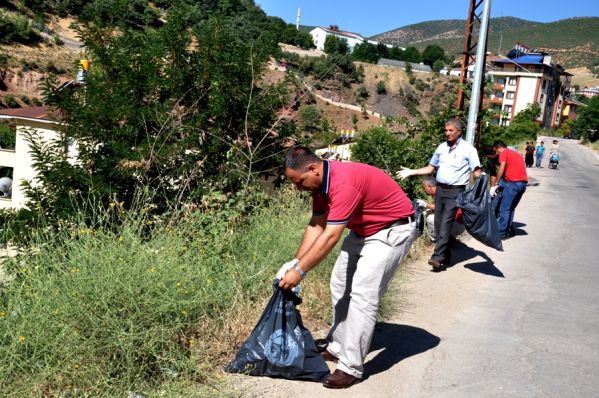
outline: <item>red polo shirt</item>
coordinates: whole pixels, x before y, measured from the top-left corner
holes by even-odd
[[[376,167],[360,163],[346,162],[324,161],[324,173],[321,191],[313,194],[313,210],[315,215],[327,214],[327,224],[347,224],[347,227],[360,236],[370,236],[383,229],[398,220],[414,214],[414,209],[409,199],[401,188],[392,178]]]
[[[499,163],[505,162],[505,169],[503,179],[508,182],[528,182],[526,168],[523,157],[520,154],[513,150],[506,148],[499,155],[498,159]]]

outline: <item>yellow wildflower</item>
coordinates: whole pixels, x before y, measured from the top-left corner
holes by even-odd
[[[22,343],[26,340],[25,336],[21,335],[18,337],[19,342]]]

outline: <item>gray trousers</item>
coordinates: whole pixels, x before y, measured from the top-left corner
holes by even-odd
[[[431,258],[446,264],[450,263],[451,255],[450,238],[455,218],[458,208],[456,200],[459,194],[464,191],[464,187],[458,188],[444,188],[437,184],[435,203],[435,212],[434,214],[436,242],[434,252]]]
[[[369,237],[361,237],[351,232],[345,239],[331,275],[330,288],[334,315],[333,324],[327,337],[329,343],[327,350],[339,359],[337,368],[360,379],[363,374],[363,363],[370,346],[380,302],[401,262],[408,252],[415,238],[415,222],[384,229]]]

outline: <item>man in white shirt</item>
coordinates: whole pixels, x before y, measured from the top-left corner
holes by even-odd
[[[458,208],[456,199],[460,193],[464,191],[472,172],[477,178],[481,175],[480,161],[476,149],[461,137],[462,126],[459,119],[449,119],[445,124],[445,133],[446,141],[438,146],[428,165],[418,169],[403,168],[397,172],[398,177],[404,179],[414,175],[427,175],[436,171],[437,190],[435,200],[435,230],[436,242],[434,252],[427,263],[432,266],[434,271],[441,271],[451,264],[451,233]]]

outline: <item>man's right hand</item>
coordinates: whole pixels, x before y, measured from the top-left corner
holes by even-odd
[[[408,168],[402,167],[402,169],[400,171],[396,172],[396,176],[402,180],[403,180],[413,175],[414,175],[414,170]]]
[[[416,199],[416,203],[417,203],[419,207],[425,207],[423,208],[427,207],[427,202],[425,200],[421,199]]]
[[[495,197],[497,195],[497,191],[499,187],[499,185],[496,185],[491,187],[489,192],[491,197]]]
[[[296,265],[299,261],[299,260],[294,258],[293,260],[288,262],[284,263],[277,273],[275,279],[282,280],[286,273]]]

